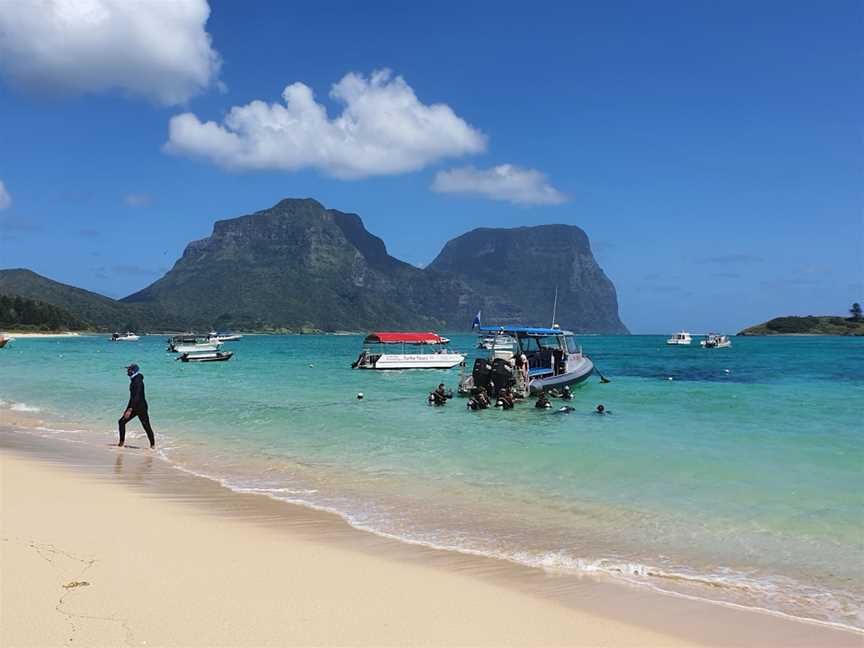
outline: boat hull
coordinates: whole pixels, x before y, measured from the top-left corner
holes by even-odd
[[[383,354],[372,363],[361,363],[356,367],[361,369],[384,370],[419,369],[449,369],[458,365],[464,361],[465,355],[447,353],[445,354]]]
[[[570,371],[558,375],[532,379],[529,384],[529,389],[532,394],[535,394],[545,390],[556,388],[571,387],[579,385],[585,382],[594,371],[594,366],[592,361],[588,357],[583,357],[575,366],[570,368]]]
[[[214,352],[210,353],[204,353],[196,354],[184,353],[178,358],[183,362],[214,362],[230,360],[233,355],[233,352]]]
[[[202,345],[176,345],[171,351],[183,354],[184,353],[190,353],[207,352],[212,353],[218,351],[220,344],[204,344]]]

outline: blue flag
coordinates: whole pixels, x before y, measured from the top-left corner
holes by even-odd
[[[478,312],[473,321],[471,329],[474,330],[475,328],[479,329],[481,325],[481,312],[479,309]]]

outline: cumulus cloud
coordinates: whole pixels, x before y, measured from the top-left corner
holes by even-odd
[[[2,180],[0,180],[0,210],[5,209],[11,206],[12,202],[11,196],[6,189],[4,184]]]
[[[437,173],[432,186],[433,191],[444,193],[459,193],[479,196],[523,205],[560,204],[567,201],[567,196],[548,184],[546,176],[541,172],[531,169],[527,169],[508,164],[504,164],[488,169],[479,169],[472,167],[455,168]]]
[[[130,193],[123,198],[127,206],[135,208],[150,206],[153,202],[153,197],[147,194],[139,193]]]
[[[192,113],[179,114],[170,120],[169,138],[164,148],[169,153],[203,158],[227,169],[246,170],[268,169],[290,171],[312,168],[333,176],[347,179],[403,173],[420,169],[439,159],[480,152],[485,149],[487,139],[445,104],[423,104],[402,77],[393,75],[389,70],[377,70],[369,77],[350,72],[331,88],[330,97],[344,106],[340,115],[331,119],[325,106],[318,102],[310,88],[299,82],[286,86],[282,94],[283,103],[266,103],[259,100],[232,108],[222,123],[201,121]]]
[[[172,0],[163,2],[124,0],[14,0],[0,4],[0,71],[15,84],[45,92],[86,93],[117,89],[167,105],[181,104],[216,81],[221,58],[211,45],[211,38],[204,28],[210,12],[207,0]]]

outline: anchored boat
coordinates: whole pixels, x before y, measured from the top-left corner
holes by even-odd
[[[729,337],[725,335],[709,334],[706,339],[701,341],[700,344],[703,348],[727,348],[731,347],[731,341]]]
[[[666,345],[690,345],[692,341],[691,335],[686,331],[681,331],[675,334],[666,341]]]
[[[233,352],[224,352],[217,351],[213,352],[182,353],[177,359],[183,362],[206,362],[225,361],[230,360],[233,355]]]
[[[373,332],[364,339],[364,346],[351,368],[384,370],[397,369],[449,369],[464,362],[465,355],[451,351],[445,347],[450,340],[433,332]]]
[[[550,328],[501,326],[480,327],[481,334],[512,338],[509,348],[495,344],[487,358],[477,358],[470,374],[464,373],[460,379],[459,392],[465,396],[482,387],[493,397],[503,388],[509,388],[518,396],[522,397],[545,390],[576,386],[587,380],[594,369],[593,362],[584,354],[573,333],[554,326]]]
[[[221,346],[221,342],[212,339],[208,336],[203,336],[191,334],[170,337],[167,346],[167,351],[173,353],[217,352]]]
[[[109,341],[115,342],[122,341],[137,341],[141,338],[133,332],[127,332],[122,335],[118,333],[113,333]]]

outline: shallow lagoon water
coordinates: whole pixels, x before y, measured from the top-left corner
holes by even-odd
[[[123,366],[133,361],[141,364],[161,453],[178,467],[222,481],[227,486],[334,511],[358,527],[416,542],[494,556],[556,570],[601,572],[665,590],[864,628],[864,432],[862,426],[864,340],[814,337],[734,338],[732,349],[668,348],[661,336],[581,337],[582,345],[611,383],[594,379],[576,392],[571,415],[535,410],[531,401],[512,411],[469,412],[458,397],[442,408],[428,407],[425,396],[441,381],[455,388],[459,371],[372,372],[349,369],[360,347],[360,336],[250,336],[225,346],[237,353],[229,363],[184,364],[165,352],[165,338],[152,336],[135,343],[111,343],[104,337],[17,340],[0,353],[0,395],[4,408],[41,411],[43,432],[99,443],[113,442],[128,388]],[[450,334],[454,348],[473,351],[474,336]],[[601,401],[614,413],[604,418],[591,413]]]

